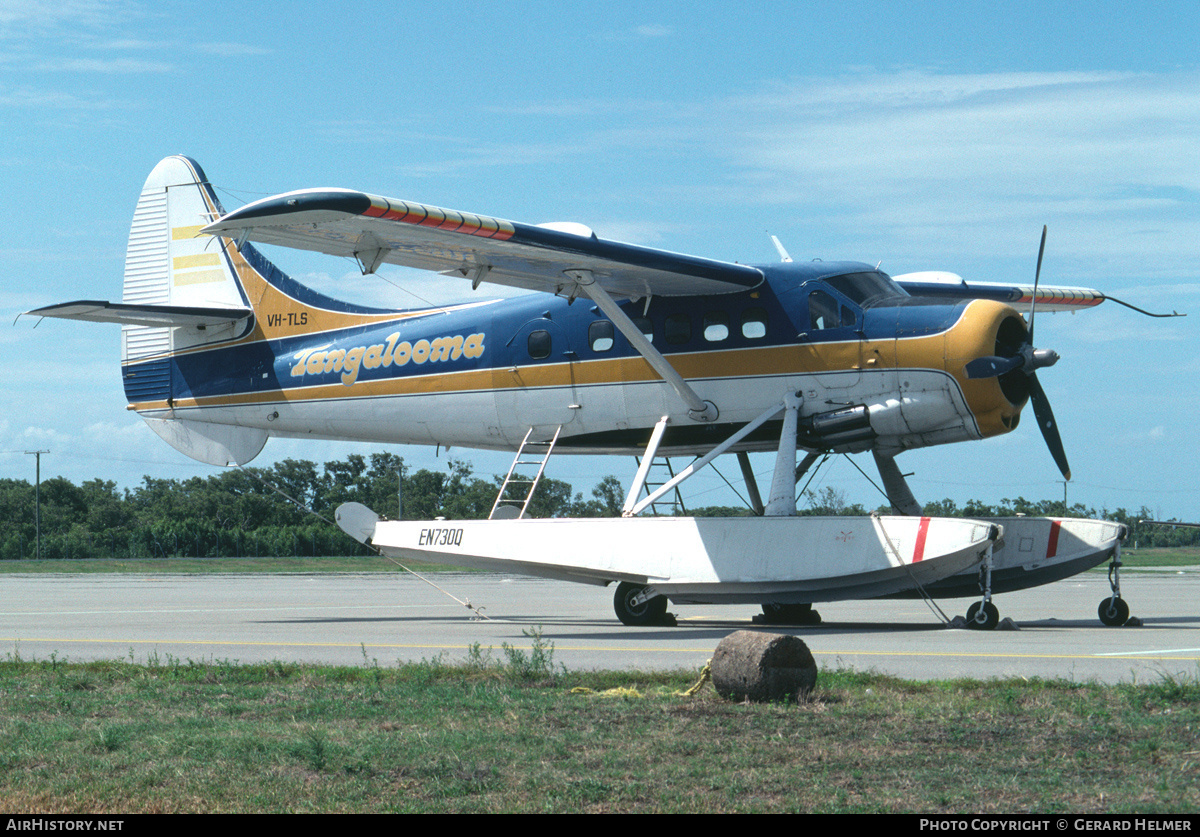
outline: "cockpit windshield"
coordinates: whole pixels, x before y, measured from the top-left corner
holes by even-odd
[[[886,274],[878,271],[845,274],[824,278],[823,280],[857,304],[863,306],[885,299],[908,296],[909,295]]]

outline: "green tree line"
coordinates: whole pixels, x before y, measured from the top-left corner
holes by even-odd
[[[1169,547],[1192,546],[1200,544],[1200,528],[1145,524],[1139,522],[1155,519],[1155,512],[1144,505],[1134,512],[1121,507],[1115,510],[1101,509],[1073,503],[1065,508],[1061,500],[1031,501],[1021,496],[1014,499],[1006,498],[996,505],[990,505],[978,500],[969,500],[961,507],[952,499],[924,503],[922,509],[924,514],[931,517],[989,518],[1023,516],[1034,517],[1066,517],[1090,519],[1106,519],[1122,523],[1130,527],[1131,536],[1128,542],[1130,546],[1149,547]],[[859,504],[846,504],[844,493],[829,486],[815,492],[803,492],[799,514],[830,515],[861,515],[871,513]],[[889,505],[883,504],[876,511],[881,514],[894,514]]]
[[[192,556],[197,557],[318,556],[366,553],[366,549],[345,535],[332,522],[337,505],[355,500],[394,520],[402,499],[404,519],[486,519],[496,498],[500,479],[487,480],[473,475],[468,464],[451,459],[445,472],[423,469],[410,472],[401,456],[384,452],[325,463],[288,459],[267,468],[231,469],[212,476],[180,480],[145,477],[141,485],[121,491],[112,480],[92,479],[78,486],[61,476],[42,481],[40,489],[41,553],[43,558]],[[30,558],[36,555],[35,486],[24,480],[0,479],[0,560]],[[593,491],[594,499],[585,500],[563,481],[543,477],[527,512],[534,517],[619,515],[623,496],[618,479],[607,476]]]
[[[343,502],[356,501],[393,520],[401,510],[403,519],[484,519],[490,512],[502,479],[476,477],[465,462],[449,460],[445,471],[409,470],[401,456],[385,452],[324,463],[288,459],[267,468],[231,469],[212,476],[181,480],[144,477],[142,485],[120,491],[114,482],[95,478],[77,486],[61,476],[41,482],[41,552],[43,558],[146,557],[189,556],[202,557],[315,556],[354,554],[367,551],[331,524],[335,508]],[[564,481],[543,478],[528,509],[531,517],[619,516],[625,493],[618,478],[608,475],[595,486],[587,500]],[[0,561],[32,557],[36,554],[35,487],[25,480],[0,479]],[[992,506],[973,500],[961,507],[948,499],[924,505],[926,515],[951,517],[1064,516],[1062,501],[1030,501],[1020,497]],[[859,504],[846,504],[843,493],[829,487],[801,495],[800,514],[863,515],[869,511]],[[1138,546],[1184,546],[1200,543],[1200,529],[1141,526],[1134,529]],[[1076,504],[1065,511],[1065,516],[1112,519],[1132,526],[1153,516],[1151,509],[1099,511]],[[750,514],[746,508],[711,507],[687,510],[697,516]]]

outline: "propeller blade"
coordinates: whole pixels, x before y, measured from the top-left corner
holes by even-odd
[[[1028,378],[1031,403],[1042,434],[1056,464],[1059,468],[1065,479],[1070,480],[1070,469],[1056,422],[1047,398],[1035,374],[1030,374]]]
[[[1027,339],[1030,344],[1033,344],[1034,324],[1034,318],[1039,280],[1047,234],[1047,226],[1044,224],[1040,243],[1036,269],[1033,296],[1030,307]]]
[[[1024,359],[1020,354],[1012,357],[986,356],[975,359],[966,364],[964,368],[969,379],[981,379],[997,377],[1022,366]]]

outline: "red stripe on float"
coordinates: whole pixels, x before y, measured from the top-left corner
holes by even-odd
[[[922,517],[920,521],[916,540],[914,550],[912,562],[915,563],[922,561],[925,548],[930,518],[926,517]]]

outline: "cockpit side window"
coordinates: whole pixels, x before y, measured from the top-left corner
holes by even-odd
[[[856,315],[854,310],[847,306],[843,305],[840,310],[841,316],[841,326],[852,328],[856,325]]]
[[[841,324],[841,317],[837,300],[830,294],[821,290],[815,290],[809,293],[808,302],[810,324],[811,330],[820,330],[837,327]]]
[[[808,296],[809,330],[813,331],[840,328],[853,328],[857,325],[858,309],[824,289],[817,288],[810,291]]]

